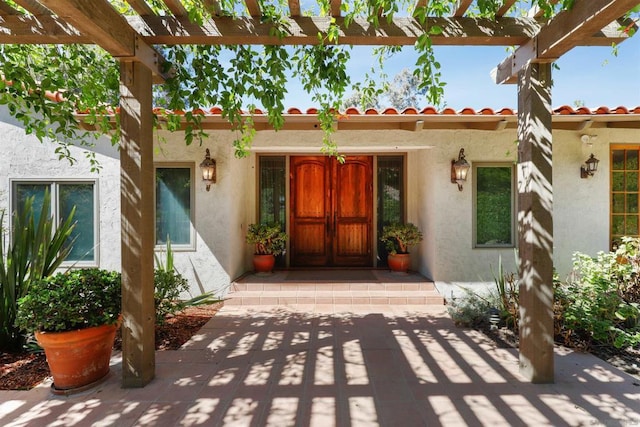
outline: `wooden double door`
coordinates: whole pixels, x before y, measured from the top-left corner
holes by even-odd
[[[290,173],[291,204],[290,215],[290,260],[292,266],[373,266],[372,248],[373,162],[372,156],[348,156],[343,164],[339,162],[333,157],[321,156],[291,156]]]

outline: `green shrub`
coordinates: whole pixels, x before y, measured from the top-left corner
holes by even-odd
[[[53,274],[71,251],[72,244],[69,240],[74,227],[73,219],[75,207],[69,216],[54,229],[54,222],[50,212],[50,195],[46,191],[37,222],[34,213],[34,197],[27,198],[21,213],[13,212],[10,244],[5,244],[5,239],[9,238],[8,231],[4,227],[4,211],[0,215],[0,348],[11,351],[19,350],[25,342],[25,335],[15,324],[18,307],[18,300],[26,296],[36,282]]]
[[[519,298],[518,279],[516,274],[512,272],[505,272],[501,257],[499,257],[498,268],[497,274],[491,269],[494,276],[494,280],[499,299],[499,310],[501,320],[505,322],[507,327],[511,326],[514,331],[518,331],[519,317]],[[518,263],[517,254],[515,252],[516,264]]]
[[[625,278],[632,274],[636,274],[631,263],[625,262],[624,249],[620,252],[600,253],[594,258],[581,253],[574,254],[574,273],[570,280],[556,287],[556,298],[562,322],[558,332],[566,338],[574,334],[586,344],[612,345],[619,348],[637,345],[640,341],[640,329],[637,322],[640,312],[638,303],[625,300]]]
[[[459,326],[481,329],[489,325],[489,320],[492,308],[498,307],[500,303],[499,296],[494,292],[490,292],[482,296],[470,289],[461,287],[465,294],[460,297],[453,298],[447,301],[447,311],[456,325]]]
[[[19,300],[16,324],[20,329],[31,332],[36,331],[59,332],[117,323],[121,310],[121,273],[94,268],[76,270],[55,275],[41,280],[33,285],[27,294]]]
[[[165,322],[167,315],[172,315],[188,307],[213,303],[221,301],[212,292],[208,292],[187,300],[180,300],[180,294],[189,292],[189,285],[187,279],[182,276],[175,268],[173,254],[170,240],[167,236],[167,242],[165,256],[164,260],[155,254],[156,267],[154,271],[154,298],[156,318],[156,324],[162,325]]]
[[[267,224],[249,224],[246,236],[246,242],[255,245],[255,254],[265,255],[268,254],[272,254],[276,256],[283,254],[286,248],[286,243],[287,237],[286,233],[282,231],[279,224],[275,224],[271,225]]]
[[[390,254],[394,254],[398,253],[402,254],[409,253],[409,248],[419,243],[423,240],[423,235],[416,225],[409,223],[405,224],[397,223],[383,226],[383,231],[379,239],[383,243]]]

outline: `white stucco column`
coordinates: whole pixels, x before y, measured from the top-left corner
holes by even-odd
[[[554,379],[553,276],[553,212],[552,177],[551,67],[549,63],[528,64],[518,75],[518,204],[520,321],[519,326],[520,348],[520,372],[534,383],[552,383]]]
[[[123,346],[123,387],[142,387],[151,381],[155,374],[155,321],[153,255],[154,245],[154,201],[153,150],[152,81],[151,71],[138,62],[122,62],[120,69],[120,116],[122,133],[120,157],[121,173],[121,216],[122,300],[123,322],[122,328]]]

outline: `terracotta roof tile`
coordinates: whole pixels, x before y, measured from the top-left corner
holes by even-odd
[[[438,114],[437,108],[430,106],[425,108],[421,111],[421,114]]]
[[[469,107],[466,107],[459,111],[459,114],[464,115],[475,115],[476,113],[474,109]]]
[[[387,109],[386,107],[382,113],[384,115],[395,115],[399,114],[397,110],[395,108],[389,107]]]
[[[455,110],[453,108],[447,107],[448,108],[444,108],[441,112],[441,114],[448,115],[453,115],[457,114]]]
[[[403,110],[401,114],[406,115],[416,115],[418,114],[418,110],[416,108],[412,107],[408,107]]]
[[[583,115],[587,115],[592,114],[591,110],[587,107],[583,106],[579,107],[578,107],[576,111],[576,114]]]
[[[485,107],[486,108],[482,108],[479,113],[482,115],[494,115],[495,113],[493,109]]]
[[[366,109],[364,114],[367,115],[378,115],[378,111],[376,109],[370,108],[368,109]]]
[[[291,107],[293,108],[289,108],[287,111],[288,114],[302,114],[302,112],[299,108]]]
[[[563,106],[557,108],[553,110],[556,114],[565,115],[574,114],[575,112],[572,107],[571,107],[567,105],[563,105]]]
[[[350,107],[345,110],[344,114],[359,115],[360,115],[360,111],[355,107]]]

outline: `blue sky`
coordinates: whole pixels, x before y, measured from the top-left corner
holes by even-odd
[[[592,108],[602,106],[613,108],[619,106],[633,107],[640,106],[640,34],[618,45],[618,55],[614,56],[612,47],[581,47],[573,49],[557,62],[559,69],[554,69],[552,73],[554,84],[552,91],[552,103],[554,107],[567,104],[573,106],[577,100]],[[508,55],[504,47],[454,47],[436,46],[436,56],[442,67],[442,80],[446,82],[444,98],[446,105],[457,110],[469,106],[476,109],[487,107],[498,109],[504,107],[517,108],[517,85],[495,85],[490,76],[490,71]],[[353,81],[359,80],[374,62],[370,47],[357,47],[353,49],[349,72]],[[408,47],[387,62],[385,71],[391,78],[403,68],[410,68],[414,65],[416,54]],[[291,83],[284,107],[308,108],[316,106],[298,84]],[[416,107],[427,106],[426,99],[424,104]]]

